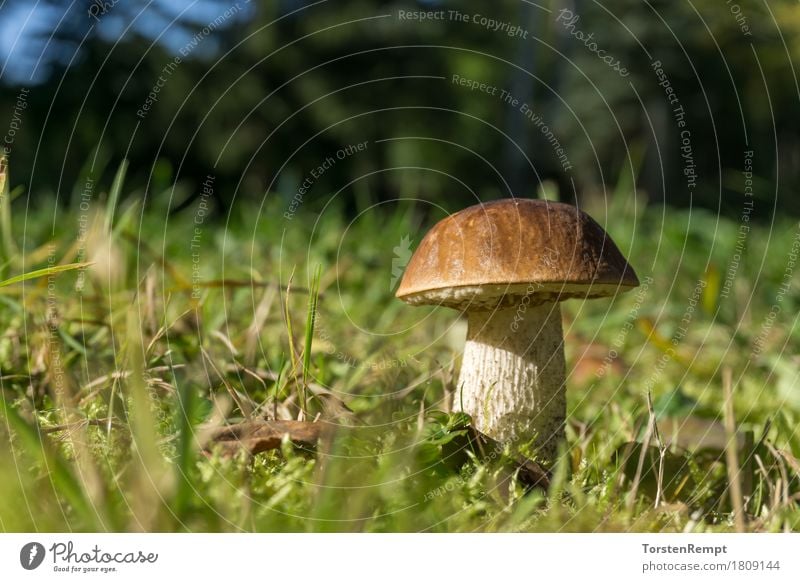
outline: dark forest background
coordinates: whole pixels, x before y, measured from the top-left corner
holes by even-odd
[[[12,186],[23,184],[33,200],[57,194],[61,205],[75,204],[87,176],[107,184],[124,157],[130,161],[125,189],[132,195],[171,195],[170,208],[176,212],[200,195],[206,175],[215,176],[217,217],[235,204],[261,200],[267,193],[291,200],[311,170],[346,145],[367,141],[370,147],[325,171],[304,201],[321,206],[337,190],[349,205],[410,195],[457,208],[467,203],[510,195],[536,196],[543,183],[566,201],[604,194],[621,180],[633,179],[651,203],[700,206],[734,216],[741,213],[746,152],[751,151],[756,218],[768,220],[777,212],[800,213],[800,116],[798,78],[792,58],[800,54],[800,4],[792,0],[692,0],[562,0],[486,2],[322,1],[152,1],[82,2],[5,0],[0,11],[3,59],[0,130],[5,130]],[[452,83],[454,74],[504,89],[530,105],[552,131],[569,158],[567,171],[542,130],[497,97]],[[661,61],[664,73],[685,111],[697,184],[688,188],[682,138],[653,61]],[[401,10],[457,10],[471,19],[414,22],[398,17]],[[588,36],[630,72],[624,78],[601,60],[576,31]],[[527,39],[472,21],[475,14],[520,26]],[[161,86],[148,111],[139,113],[162,76]],[[570,27],[559,16],[564,9],[580,17]]]

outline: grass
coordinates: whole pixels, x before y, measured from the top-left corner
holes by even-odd
[[[1,240],[8,256],[1,277],[15,283],[0,288],[0,436],[11,445],[0,448],[0,530],[15,531],[730,531],[800,531],[800,381],[798,377],[798,282],[789,269],[799,224],[781,216],[771,225],[751,225],[744,250],[736,247],[741,224],[704,212],[650,207],[620,192],[586,207],[608,230],[648,285],[612,300],[568,301],[564,306],[568,374],[568,440],[548,493],[527,492],[504,460],[513,452],[503,450],[487,462],[462,449],[466,419],[448,413],[466,325],[453,310],[409,307],[392,297],[391,280],[395,249],[408,234],[414,247],[430,223],[420,204],[361,206],[354,215],[332,204],[306,202],[291,219],[285,218],[286,202],[270,195],[259,215],[245,203],[224,221],[214,222],[195,205],[182,214],[168,215],[169,191],[149,197],[145,207],[121,195],[125,167],[115,177],[110,196],[93,198],[90,211],[55,209],[45,199],[23,216],[4,197]],[[200,452],[206,428],[251,416],[318,419],[354,427],[314,455],[285,443],[280,451],[230,457]],[[718,433],[725,442],[745,442],[736,458],[740,471],[727,471],[724,450],[702,443]],[[40,272],[41,278],[22,280],[43,268],[81,263],[79,272]],[[726,401],[722,378],[729,374],[731,398]]]

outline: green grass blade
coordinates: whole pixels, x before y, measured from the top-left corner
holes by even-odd
[[[129,410],[131,440],[134,453],[130,467],[126,498],[131,510],[130,529],[134,531],[152,531],[162,527],[169,517],[167,506],[174,497],[174,486],[173,474],[166,465],[159,446],[160,431],[159,420],[154,413],[157,404],[148,388],[145,373],[144,349],[141,323],[137,309],[131,309],[127,318],[128,333],[125,356],[129,367],[132,373],[126,378],[127,391],[126,395],[130,403]]]
[[[128,161],[123,159],[115,175],[109,195],[104,225],[105,227],[105,231],[110,233],[112,229],[113,221],[120,194],[127,170],[128,166]]]
[[[69,464],[61,455],[54,451],[48,442],[42,440],[36,428],[28,423],[17,411],[6,402],[5,398],[0,398],[0,416],[5,418],[18,437],[24,450],[44,465],[47,469],[55,491],[62,495],[76,513],[81,516],[87,529],[98,530],[99,524],[89,502],[79,482],[71,471]]]
[[[303,358],[302,380],[303,384],[303,392],[302,401],[303,411],[307,413],[307,393],[311,356],[311,350],[313,341],[314,325],[315,325],[321,274],[321,266],[317,266],[310,285],[306,324],[305,332]]]
[[[94,263],[88,262],[82,262],[80,263],[73,263],[65,265],[61,265],[39,269],[9,278],[0,282],[0,287],[3,287],[29,280],[46,276],[58,274],[63,272],[81,269],[89,266]]]
[[[11,203],[24,189],[20,186],[10,193],[10,187],[7,180],[8,174],[8,159],[4,156],[0,155],[0,230],[1,234],[0,239],[0,259],[4,266],[13,262],[15,258],[19,256],[17,248],[12,235],[12,224]]]
[[[195,438],[193,420],[197,407],[195,389],[191,384],[183,382],[178,388],[178,408],[176,412],[175,424],[178,428],[178,438],[176,472],[177,487],[174,502],[175,511],[178,518],[183,522],[194,494],[194,490],[190,475],[194,459],[194,446]]]
[[[292,285],[294,274],[294,268],[287,284],[284,311],[285,323],[287,331],[289,346],[291,365],[291,371],[295,384],[300,392],[298,396],[301,408],[303,403],[302,387],[297,377],[298,371],[297,353],[295,349],[293,329],[290,306],[290,298]]]
[[[281,392],[281,382],[287,367],[287,361],[284,353],[282,353],[275,382],[275,385],[273,401],[273,418],[278,420],[278,403]]]

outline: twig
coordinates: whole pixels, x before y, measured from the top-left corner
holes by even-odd
[[[770,444],[769,446],[771,451],[780,455],[792,468],[796,472],[799,477],[800,475],[800,461],[793,456],[788,452],[784,450],[780,449],[776,449]]]
[[[169,291],[190,291],[195,288],[199,287],[204,288],[267,288],[280,289],[281,283],[266,281],[227,279],[216,279],[209,281],[187,285],[181,285],[170,288]],[[310,290],[304,287],[294,287],[293,291],[302,294],[308,294]]]
[[[72,431],[78,428],[88,426],[103,426],[109,423],[118,428],[126,425],[116,422],[109,419],[86,419],[72,423],[40,427],[40,431],[43,433],[52,433],[66,431]]]
[[[79,392],[89,391],[79,400],[79,405],[83,405],[97,394],[104,384],[110,380],[115,381],[128,378],[133,373],[128,370],[117,370],[117,371],[101,376],[82,386]],[[170,371],[185,367],[185,364],[175,364],[171,365],[158,366],[150,368],[145,371],[148,374],[158,372]],[[151,378],[147,378],[148,383],[151,382]]]
[[[332,430],[331,425],[326,423],[299,421],[290,420],[286,421],[252,421],[222,427],[211,432],[210,444],[205,448],[210,449],[214,446],[221,447],[223,454],[230,455],[243,448],[253,455],[266,451],[280,448],[283,437],[287,438],[296,445],[307,448],[313,448],[317,446],[318,441]]]

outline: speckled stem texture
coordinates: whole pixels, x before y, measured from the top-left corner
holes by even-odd
[[[519,305],[501,310],[469,312],[467,340],[454,405],[454,410],[461,410],[471,415],[477,429],[500,441],[519,446],[534,439],[539,461],[550,462],[555,459],[559,444],[564,440],[564,426],[566,414],[565,365],[560,307],[558,303],[549,302],[537,305],[522,301]]]

